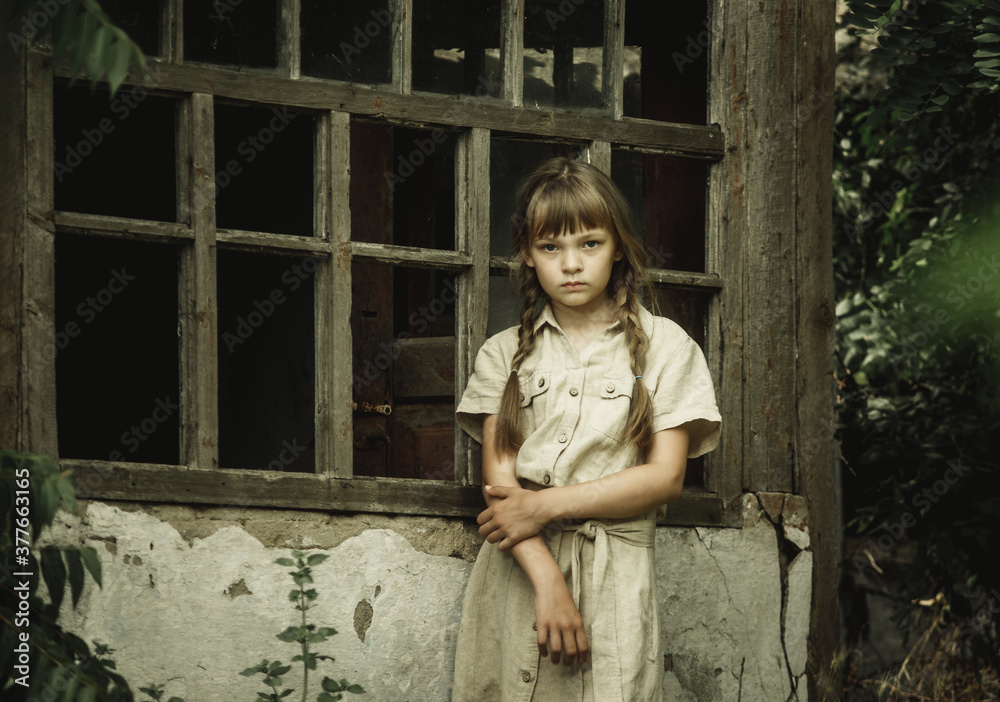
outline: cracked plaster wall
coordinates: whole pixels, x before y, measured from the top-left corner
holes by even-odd
[[[79,517],[65,516],[45,540],[63,543],[86,543],[99,549],[104,572],[104,588],[88,585],[78,611],[64,605],[64,623],[89,641],[96,639],[115,648],[118,667],[134,687],[166,682],[168,693],[195,702],[222,702],[253,698],[260,684],[237,673],[265,658],[289,661],[298,648],[278,641],[274,635],[296,621],[286,593],[293,587],[286,568],[273,564],[292,548],[324,550],[331,557],[313,570],[318,597],[315,622],[339,630],[318,652],[335,655],[336,663],[320,673],[362,684],[370,694],[356,698],[390,702],[448,701],[463,592],[480,540],[471,522],[434,518],[363,515],[339,516],[284,511],[205,509],[164,506],[139,507],[90,502]],[[774,702],[805,697],[804,671],[811,583],[811,557],[800,498],[745,495],[743,529],[658,528],[657,563],[665,700]]]

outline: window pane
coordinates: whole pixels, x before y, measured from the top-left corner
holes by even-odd
[[[496,0],[475,3],[463,0],[413,0],[413,70],[412,85],[414,89],[441,93],[474,95],[478,97],[499,97],[502,84],[500,65],[500,1]]]
[[[658,288],[655,293],[660,316],[667,317],[680,325],[698,344],[704,351],[705,347],[705,336],[707,307],[710,293],[663,288]],[[704,456],[689,460],[684,485],[704,486]]]
[[[707,2],[672,3],[669,7],[669,22],[663,22],[664,5],[661,0],[628,0],[625,16],[624,85],[624,116],[687,123],[706,124],[709,23],[707,17]]]
[[[55,315],[56,339],[50,350],[56,365],[59,457],[178,465],[180,405],[178,342],[177,250],[174,246],[59,233],[56,237],[55,257],[56,295]]]
[[[451,273],[357,262],[352,267],[353,308],[351,319],[353,341],[354,413],[354,474],[359,475],[452,480],[454,476],[454,437],[455,279]]]
[[[57,210],[176,222],[175,147],[175,101],[150,95],[144,86],[124,87],[110,102],[106,92],[100,90],[92,94],[89,87],[67,87],[57,84],[54,89],[55,189],[55,206]]]
[[[487,337],[492,336],[512,326],[519,325],[523,301],[516,279],[510,276],[500,275],[492,275],[489,280],[489,304],[487,328]]]
[[[277,65],[276,36],[277,32],[277,0],[256,0],[252,2],[208,2],[204,0],[184,1],[184,60],[253,68],[259,67],[272,68]]]
[[[392,78],[392,3],[384,0],[301,0],[301,71],[305,75],[369,84],[390,83]]]
[[[100,0],[100,7],[108,15],[112,22],[124,30],[139,46],[146,55],[159,55],[158,26],[158,20],[160,12],[160,0]]]
[[[525,107],[558,108],[569,109],[602,107],[602,82],[604,3],[591,1],[579,3],[562,0],[525,0],[524,49],[524,90],[523,103]]]
[[[320,261],[313,257],[293,257],[219,250],[217,256],[218,277],[219,453],[221,467],[308,472],[315,471],[314,408],[314,276]]]
[[[355,119],[351,124],[351,184],[352,238],[356,241],[441,249],[455,249],[455,134],[439,129],[414,129],[377,124]]]
[[[258,107],[236,106],[215,103],[215,148],[217,227],[224,229],[236,229],[308,236],[313,236],[313,144],[314,120],[312,116],[294,112],[285,107]]]
[[[651,267],[700,272],[705,271],[705,237],[707,193],[707,170],[705,162],[699,160],[618,150],[612,150],[612,178],[622,191],[633,210],[633,222],[637,235],[644,241],[648,255],[647,264]]]

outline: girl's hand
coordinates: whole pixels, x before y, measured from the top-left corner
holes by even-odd
[[[487,495],[499,499],[477,517],[477,521],[480,525],[479,533],[491,543],[499,543],[498,550],[505,551],[517,543],[538,533],[545,527],[548,521],[542,512],[540,493],[518,487],[496,486],[486,486]]]
[[[551,586],[535,588],[535,601],[537,636],[537,642],[540,655],[546,657],[551,647],[551,662],[558,665],[561,657],[564,665],[571,665],[575,660],[585,664],[589,657],[589,646],[581,617],[564,580],[560,573]]]

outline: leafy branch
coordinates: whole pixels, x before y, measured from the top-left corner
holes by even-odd
[[[69,54],[72,82],[86,71],[93,88],[105,78],[109,84],[111,96],[115,94],[133,65],[141,75],[146,75],[146,63],[144,53],[125,31],[115,25],[96,0],[68,0],[59,2],[39,0],[15,0],[12,16],[22,18],[22,35],[7,36],[16,50],[19,42],[40,41],[51,33],[53,48],[53,60],[58,62],[65,54]]]

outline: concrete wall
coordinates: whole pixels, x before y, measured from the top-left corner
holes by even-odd
[[[45,540],[94,545],[102,557],[104,589],[88,586],[79,610],[64,609],[65,625],[87,639],[111,645],[120,670],[134,687],[166,682],[168,693],[195,702],[223,702],[254,697],[261,684],[237,673],[265,658],[290,661],[298,647],[278,641],[274,635],[297,621],[286,594],[293,587],[286,568],[273,564],[292,548],[321,550],[331,556],[314,570],[318,606],[309,613],[317,624],[335,627],[339,633],[316,650],[337,657],[318,672],[362,684],[370,694],[356,698],[390,702],[448,700],[463,591],[480,540],[470,523],[450,519],[325,514],[268,510],[175,507],[89,502],[77,516],[66,515]],[[812,565],[802,499],[773,494],[743,496],[743,529],[658,528],[657,547],[665,700],[771,702],[806,697],[804,679]],[[290,676],[286,681],[292,688],[302,681]]]

